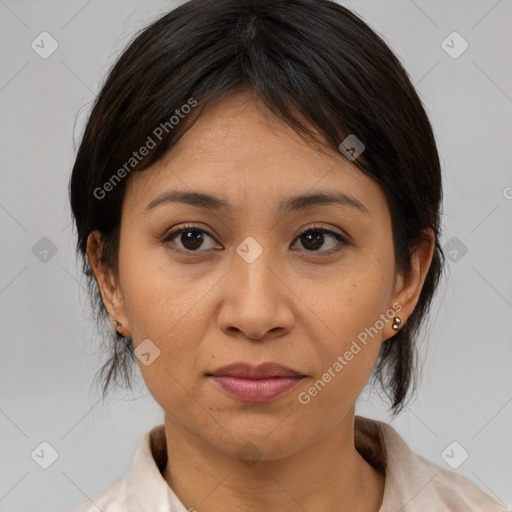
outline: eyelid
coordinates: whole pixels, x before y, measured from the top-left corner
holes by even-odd
[[[327,227],[321,224],[315,224],[304,229],[303,229],[295,236],[293,246],[302,235],[311,231],[316,232],[320,232],[331,236],[337,240],[337,243],[335,247],[328,250],[318,251],[311,251],[303,250],[309,257],[325,257],[340,253],[345,250],[348,246],[352,245],[351,239],[348,235],[342,234],[336,231],[331,227]]]
[[[211,238],[216,241],[216,238],[206,229],[197,225],[193,224],[184,224],[178,226],[174,229],[169,232],[162,237],[162,242],[164,245],[172,241],[172,239],[176,237],[184,231],[190,230],[194,230],[199,231],[204,233]],[[179,252],[191,254],[196,253],[198,254],[211,252],[212,249],[199,251],[189,251],[178,248],[173,250],[175,250]]]
[[[296,238],[310,231],[318,231],[338,236],[343,242],[347,244],[351,243],[350,237],[344,232],[340,230],[341,232],[336,231],[333,226],[316,223],[305,228],[299,231],[295,238]]]

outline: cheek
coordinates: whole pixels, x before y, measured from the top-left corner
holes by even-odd
[[[315,351],[322,364],[322,381],[328,381],[332,400],[341,400],[343,396],[353,400],[363,388],[375,365],[382,342],[382,329],[393,319],[389,307],[390,290],[392,285],[392,262],[381,257],[372,256],[367,258],[361,257],[358,264],[351,267],[351,271],[332,278],[315,307],[315,311],[320,321],[315,324],[321,326],[320,330],[310,334],[310,339],[317,339]]]
[[[328,429],[338,422],[354,404],[368,381],[376,363],[382,342],[382,330],[385,324],[381,318],[385,316],[386,306],[383,294],[378,295],[375,291],[364,286],[354,286],[352,282],[344,295],[341,290],[330,296],[329,306],[325,311],[324,322],[330,325],[330,329],[322,329],[324,336],[310,339],[316,339],[314,351],[321,365],[318,373],[303,390],[299,403],[304,404],[304,414],[311,419],[320,415],[325,418],[325,428]],[[331,302],[337,303],[334,307]]]
[[[198,358],[201,341],[206,337],[209,325],[205,291],[214,286],[214,281],[209,286],[197,279],[194,284],[186,272],[171,271],[169,259],[165,259],[165,252],[149,248],[145,254],[140,245],[126,243],[121,249],[119,267],[126,313],[129,319],[134,348],[139,355],[137,362],[142,376],[148,389],[158,403],[167,410],[186,408],[190,395],[183,391],[183,386],[195,396],[194,386],[198,383],[191,377],[204,370]],[[173,405],[165,402],[172,397]],[[150,353],[149,357],[144,357],[139,354]]]
[[[389,307],[393,280],[393,262],[388,258],[361,253],[354,256],[353,261],[334,271],[325,284],[317,288],[319,292],[312,301],[311,309],[317,317],[320,325],[324,326],[325,339],[330,340],[328,347],[329,351],[338,350],[348,344],[368,329],[382,331],[383,325],[379,320]],[[305,289],[300,292],[306,298]]]
[[[171,339],[179,344],[181,331],[188,330],[189,339],[195,339],[193,332],[202,325],[196,320],[202,316],[203,297],[208,283],[192,272],[193,265],[178,265],[172,261],[164,249],[127,237],[125,245],[120,248],[120,279],[123,284],[123,298],[135,343],[148,337],[158,343]],[[211,288],[214,283],[212,278]]]

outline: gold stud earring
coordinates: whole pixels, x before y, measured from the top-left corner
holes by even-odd
[[[393,321],[392,328],[395,330],[399,330],[400,328],[401,318],[397,316],[396,315],[393,319]]]

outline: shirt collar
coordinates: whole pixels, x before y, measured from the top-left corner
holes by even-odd
[[[187,510],[170,487],[162,475],[167,462],[167,452],[165,432],[165,425],[161,424],[155,427],[145,434],[138,447],[135,455],[131,470],[128,476],[130,485],[142,510],[149,512],[187,512]]]
[[[355,447],[369,464],[386,473],[383,501],[379,512],[395,512],[396,504],[404,506],[410,502],[416,506],[429,502],[435,492],[429,485],[440,472],[445,473],[440,467],[430,463],[412,451],[398,433],[389,424],[355,415]],[[137,449],[131,471],[128,476],[129,483],[142,510],[154,512],[188,512],[162,475],[167,462],[167,452],[165,432],[165,425],[161,424],[146,433]],[[451,478],[460,478],[457,474]]]

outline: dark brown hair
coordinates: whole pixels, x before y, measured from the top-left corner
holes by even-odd
[[[308,140],[320,142],[336,149],[349,134],[355,134],[365,145],[364,153],[352,163],[382,186],[391,213],[396,269],[406,276],[410,269],[410,252],[423,238],[428,227],[437,235],[433,258],[416,307],[401,330],[383,343],[371,380],[378,383],[390,399],[394,415],[404,407],[408,393],[416,387],[416,340],[420,325],[426,318],[444,266],[444,256],[439,244],[442,191],[440,162],[432,128],[422,103],[401,63],[384,41],[358,16],[339,4],[328,0],[190,0],[161,17],[137,34],[112,67],[95,101],[83,134],[69,184],[70,200],[77,231],[77,251],[81,256],[95,318],[103,327],[110,356],[97,375],[103,381],[103,398],[112,383],[122,378],[129,387],[135,360],[131,339],[119,339],[112,329],[86,254],[87,237],[95,229],[102,234],[102,261],[116,276],[121,210],[128,171],[141,171],[161,159],[209,106],[236,91],[248,90],[263,101],[272,112]],[[142,159],[133,160],[135,151],[144,146],[150,147]],[[184,109],[192,100],[196,102],[193,109]],[[179,116],[179,123],[170,120]]]

